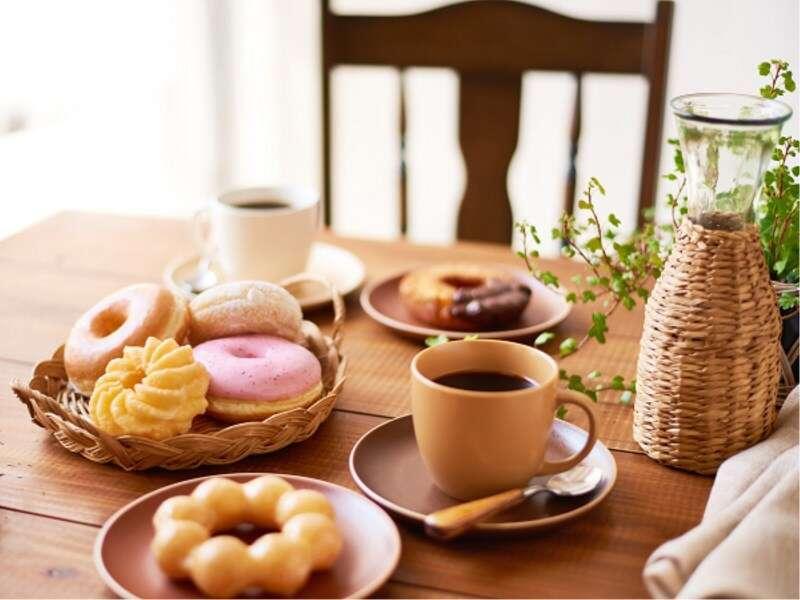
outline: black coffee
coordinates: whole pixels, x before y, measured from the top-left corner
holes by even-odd
[[[291,205],[287,203],[279,200],[253,200],[240,203],[236,205],[241,208],[256,209],[263,209],[267,210],[274,209],[287,208]]]
[[[466,390],[488,392],[499,392],[525,389],[534,387],[538,385],[534,380],[514,374],[491,371],[458,371],[443,375],[434,379],[436,383],[450,387]]]

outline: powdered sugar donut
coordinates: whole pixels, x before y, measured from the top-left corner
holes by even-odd
[[[280,337],[265,335],[244,335],[217,339],[202,343],[193,349],[195,360],[204,365],[211,379],[207,396],[209,404],[207,412],[218,419],[230,422],[261,420],[273,414],[308,405],[320,397],[323,390],[321,379],[321,365],[314,355],[305,348]]]
[[[193,345],[212,339],[247,334],[262,334],[278,336],[294,342],[302,341],[301,329],[302,311],[298,301],[286,290],[278,285],[261,281],[237,281],[218,285],[203,292],[191,301],[189,308],[191,316],[191,325],[190,338]]]

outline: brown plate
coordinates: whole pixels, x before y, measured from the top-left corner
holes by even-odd
[[[406,415],[379,425],[368,432],[355,444],[350,456],[350,472],[358,487],[368,496],[393,513],[422,524],[426,514],[459,502],[440,491],[430,478],[417,448],[411,415]],[[538,494],[526,502],[496,515],[476,527],[475,532],[494,534],[510,534],[540,530],[575,518],[594,508],[609,494],[615,483],[617,471],[614,456],[599,440],[592,451],[581,463],[601,468],[604,480],[595,491],[580,497],[564,498],[545,493]],[[587,435],[585,430],[556,418],[551,434],[547,451],[547,459],[554,460],[564,458],[578,451],[583,445]],[[543,484],[548,477],[540,477],[532,480]]]
[[[517,339],[527,337],[550,328],[564,320],[570,312],[572,305],[565,300],[564,295],[546,286],[524,271],[514,270],[516,277],[533,291],[531,300],[518,320],[502,330],[494,331],[455,331],[438,329],[415,318],[407,309],[400,298],[399,283],[408,271],[369,283],[363,290],[360,297],[361,306],[369,316],[378,322],[404,335],[418,339],[423,339],[429,336],[444,335],[452,339],[459,339],[476,333],[483,339]]]
[[[303,598],[327,598],[366,597],[386,581],[396,567],[400,554],[400,540],[398,531],[392,520],[378,507],[358,494],[340,486],[316,479],[290,475],[279,475],[298,488],[314,489],[324,493],[333,505],[344,539],[343,551],[331,571],[314,573],[308,583],[297,596]],[[202,481],[211,477],[202,477],[166,486],[141,497],[122,508],[107,521],[98,535],[94,550],[95,565],[104,581],[120,597],[161,598],[203,598],[202,594],[189,582],[175,582],[167,578],[156,564],[149,548],[154,533],[151,522],[153,514],[162,501],[171,496],[190,493]],[[265,473],[224,474],[223,476],[243,483]],[[251,542],[260,532],[244,536],[245,541]]]

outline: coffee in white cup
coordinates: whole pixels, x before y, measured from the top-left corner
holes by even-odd
[[[254,279],[276,282],[305,270],[314,236],[319,226],[319,198],[313,191],[297,187],[253,187],[228,191],[214,199],[209,207],[199,212],[196,218],[196,228],[201,231],[203,223],[207,221],[207,230],[200,234],[205,253],[211,253],[225,278],[229,280]]]

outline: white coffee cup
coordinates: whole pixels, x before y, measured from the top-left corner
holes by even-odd
[[[227,280],[256,279],[275,282],[305,270],[314,236],[319,224],[319,197],[313,192],[304,188],[275,186],[236,189],[221,194],[195,216],[195,225],[202,253],[212,257]]]

